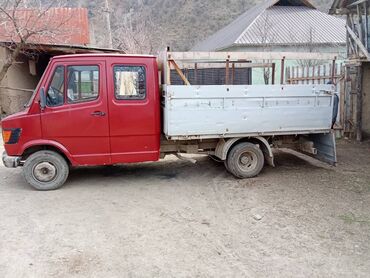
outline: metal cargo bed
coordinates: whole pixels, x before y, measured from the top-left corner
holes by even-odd
[[[331,85],[203,85],[199,86],[193,85],[186,86],[178,85],[162,85],[163,100],[162,104],[164,123],[164,132],[167,138],[173,140],[238,137],[261,135],[279,135],[325,133],[331,130],[335,88]]]

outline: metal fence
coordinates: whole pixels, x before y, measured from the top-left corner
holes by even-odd
[[[184,75],[187,79],[192,85],[223,85],[227,84],[232,85],[250,85],[252,81],[252,72],[251,68],[239,67],[234,67],[228,71],[224,68],[200,68],[196,69],[189,68],[181,69]],[[182,85],[185,83],[175,70],[171,70],[171,85]]]

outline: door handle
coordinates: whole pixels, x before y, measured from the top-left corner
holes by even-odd
[[[90,114],[93,116],[104,116],[107,114],[105,112],[99,111],[95,111]]]

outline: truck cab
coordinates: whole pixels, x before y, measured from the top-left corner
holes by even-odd
[[[43,156],[51,156],[62,157],[70,166],[112,165],[110,164],[150,161],[158,161],[160,154],[160,101],[157,64],[155,56],[103,55],[88,54],[53,57],[32,97],[23,111],[5,118],[2,123],[5,152],[3,156],[4,165],[11,166],[26,165],[29,157],[37,153]],[[42,190],[42,184],[56,178],[57,167],[51,162],[45,162],[42,158],[40,164],[34,164],[29,178],[40,182],[39,186]]]

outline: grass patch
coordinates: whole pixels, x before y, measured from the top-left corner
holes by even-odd
[[[344,222],[348,224],[359,223],[366,224],[370,225],[370,219],[366,219],[355,216],[353,213],[350,213],[345,215],[341,215],[338,217],[344,221]]]

